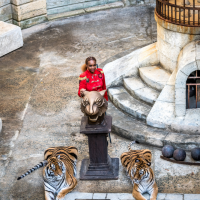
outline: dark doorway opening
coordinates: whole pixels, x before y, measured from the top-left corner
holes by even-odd
[[[188,76],[188,78],[186,82],[186,109],[199,108],[200,108],[200,70],[197,70],[193,72]]]

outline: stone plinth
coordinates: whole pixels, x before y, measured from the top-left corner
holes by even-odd
[[[9,24],[5,22],[0,22],[0,57],[19,48],[23,46],[23,42],[22,33],[20,27],[14,26],[16,25]]]

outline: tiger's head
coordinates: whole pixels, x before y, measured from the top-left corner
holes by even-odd
[[[60,160],[60,155],[56,156],[58,157],[53,157],[48,160],[48,165],[47,163],[46,168],[48,171],[48,175],[51,177],[62,177],[63,175],[64,173],[65,175],[65,169],[66,171],[64,163]]]
[[[84,92],[84,96],[81,103],[81,111],[87,116],[88,116],[90,122],[94,123],[97,122],[98,118],[102,116],[103,116],[107,109],[108,105],[107,101],[105,100],[104,95],[106,91],[107,90],[104,90],[99,92],[97,91],[90,91],[92,92],[86,91]]]
[[[146,160],[143,158],[138,157],[134,160],[134,164],[132,168],[131,167],[130,175],[132,182],[138,184],[144,179],[148,177],[149,171],[150,165],[151,167],[151,162]]]

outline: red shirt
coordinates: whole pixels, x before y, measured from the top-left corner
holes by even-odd
[[[99,69],[96,69],[94,73],[92,73],[88,70],[87,70],[80,75],[79,78],[79,89],[78,94],[81,98],[80,90],[82,89],[86,89],[88,91],[99,91],[106,90],[105,78],[104,73],[102,69],[98,68]],[[107,91],[104,96],[104,98],[108,101]]]

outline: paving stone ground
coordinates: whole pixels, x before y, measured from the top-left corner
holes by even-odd
[[[65,199],[70,200],[87,200],[92,199],[101,200],[105,199],[110,200],[135,200],[130,193],[86,193],[72,192],[67,195]],[[157,197],[157,200],[199,200],[200,198],[200,194],[175,194],[159,193]],[[150,200],[150,196],[147,194],[142,195],[148,200]]]
[[[16,178],[42,160],[44,151],[51,146],[73,145],[77,147],[79,151],[77,166],[78,176],[77,174],[78,184],[73,192],[94,193],[132,193],[132,186],[130,180],[126,177],[125,172],[120,164],[119,180],[113,181],[79,181],[79,175],[81,160],[88,157],[88,145],[86,136],[79,134],[80,120],[83,115],[80,110],[80,100],[77,95],[78,85],[78,77],[81,72],[80,67],[84,62],[85,58],[92,55],[96,57],[99,65],[103,67],[105,63],[109,62],[145,45],[155,42],[156,38],[156,24],[154,18],[154,8],[146,6],[141,7],[131,7],[112,10],[108,10],[63,20],[60,20],[39,25],[23,31],[24,39],[24,47],[0,58],[0,116],[3,122],[3,129],[0,136],[0,200],[44,199],[44,193],[42,175],[42,169],[35,172],[20,181],[16,181]],[[156,179],[160,193],[185,193],[196,194],[200,193],[200,170],[198,166],[191,167],[169,163],[159,158],[161,151],[152,147],[138,144],[133,147],[137,149],[149,148],[153,154],[153,161],[152,167],[155,172]],[[111,157],[119,157],[123,151],[127,151],[127,146],[130,141],[111,133],[112,139],[112,144],[109,144],[109,153]],[[135,123],[139,132],[139,126],[136,119],[125,118],[126,123]],[[116,115],[113,108],[113,115]]]

